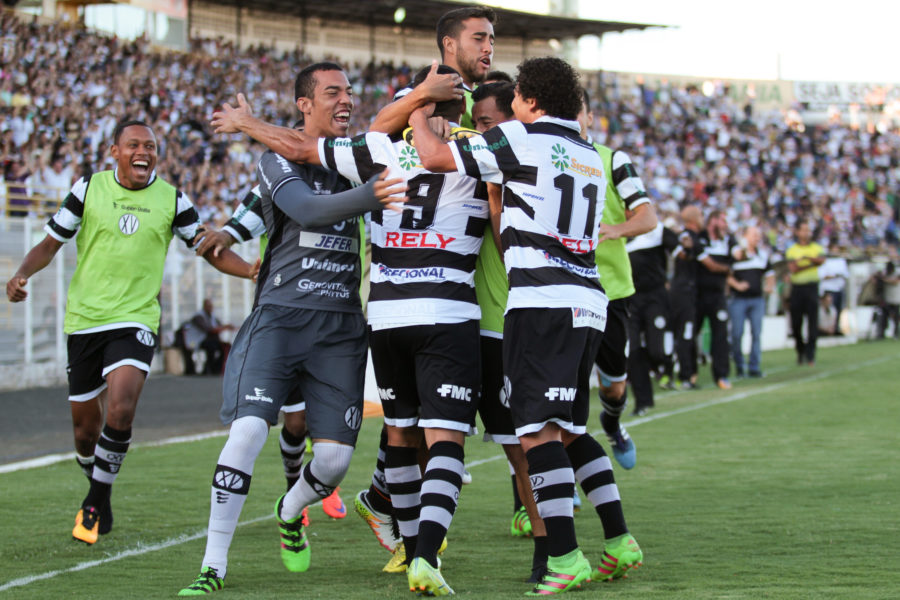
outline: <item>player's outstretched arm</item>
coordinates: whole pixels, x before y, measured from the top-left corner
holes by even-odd
[[[456,172],[456,164],[449,146],[440,139],[429,127],[428,118],[433,109],[433,105],[429,105],[416,110],[410,115],[409,122],[413,129],[416,150],[424,168],[435,173]]]
[[[376,116],[370,127],[370,131],[375,131],[390,134],[398,133],[406,127],[410,115],[414,110],[432,102],[436,102],[461,98],[464,94],[463,90],[457,87],[463,81],[458,74],[452,73],[441,75],[437,74],[438,61],[432,61],[431,70],[425,80],[404,96],[382,108]]]
[[[210,249],[202,256],[208,263],[221,272],[235,277],[255,280],[259,269],[259,260],[254,264],[249,263],[231,250],[226,248],[217,255]]]
[[[29,278],[35,273],[46,267],[51,261],[63,243],[48,235],[30,250],[14,275],[7,283],[6,287],[7,297],[10,302],[19,302],[25,300],[28,294],[25,287]]]
[[[237,94],[237,106],[232,106],[228,103],[223,104],[222,109],[213,113],[211,123],[216,133],[243,133],[266,146],[292,162],[302,163],[319,164],[317,145],[317,138],[311,137],[293,129],[273,125],[265,122],[253,116],[252,111],[243,94]]]
[[[315,194],[301,178],[293,179],[280,186],[273,194],[273,201],[283,212],[303,227],[311,227],[333,224],[375,210],[380,210],[393,204],[405,202],[407,198],[400,196],[408,190],[402,178],[387,179],[388,170],[384,170],[380,175],[372,178],[365,184],[350,190],[334,194]]]
[[[199,256],[204,256],[208,251],[212,251],[216,257],[224,250],[231,247],[237,241],[228,233],[224,231],[211,230],[203,232],[201,240],[194,248],[195,253]]]

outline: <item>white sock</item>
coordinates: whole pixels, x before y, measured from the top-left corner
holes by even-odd
[[[313,458],[302,470],[299,480],[286,495],[282,503],[281,516],[282,520],[290,520],[296,518],[305,507],[323,498],[327,497],[342,480],[349,466],[354,447],[342,444],[318,442],[313,444]]]
[[[224,577],[227,569],[227,555],[241,511],[248,494],[254,463],[264,444],[268,433],[268,425],[263,419],[256,417],[243,417],[233,421],[227,441],[220,454],[211,491],[210,510],[206,550],[202,566],[215,568],[219,577]]]

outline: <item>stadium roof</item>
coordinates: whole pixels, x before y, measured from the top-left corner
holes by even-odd
[[[379,26],[395,26],[394,13],[397,8],[404,7],[406,14],[401,26],[414,30],[433,32],[439,17],[449,10],[467,5],[445,0],[233,0],[218,0],[218,5],[237,6],[335,22],[348,22]],[[586,35],[600,36],[604,33],[643,29],[659,25],[608,21],[587,20],[576,18],[536,14],[493,7],[498,16],[497,33],[505,38],[511,37],[543,40],[577,38]]]

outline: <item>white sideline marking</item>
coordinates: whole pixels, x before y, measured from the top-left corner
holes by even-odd
[[[47,466],[61,462],[72,460],[76,457],[74,451],[69,453],[55,454],[48,455],[28,460],[0,465],[0,474]],[[197,434],[173,437],[134,445],[135,448],[162,446],[178,443],[199,441],[217,437],[223,437],[228,434],[228,430],[219,430],[215,431]]]
[[[696,410],[733,402],[757,395],[771,392],[800,383],[804,383],[823,379],[837,374],[855,370],[895,359],[900,355],[894,354],[833,370],[820,372],[813,375],[732,394],[721,398],[629,421],[628,426],[631,427]],[[205,529],[193,534],[176,537],[148,546],[140,544],[133,548],[105,558],[81,563],[71,568],[57,570],[13,580],[0,585],[0,592],[58,576],[91,568],[126,558],[164,549],[202,538],[208,533]],[[144,446],[156,446],[197,439],[205,439],[224,435],[223,431],[193,436],[183,436],[146,444]],[[505,454],[500,454],[495,456],[466,463],[466,467],[477,466],[505,458]],[[239,527],[272,518],[272,514],[238,523]]]
[[[164,549],[206,537],[207,529],[203,530],[189,535],[184,535],[147,546],[140,544],[133,548],[105,558],[84,562],[69,568],[57,570],[13,580],[0,585],[0,592],[16,587],[20,587],[35,582],[52,578],[59,575],[85,570],[91,568],[126,558]],[[238,523],[240,526],[251,524],[272,518],[273,514]]]

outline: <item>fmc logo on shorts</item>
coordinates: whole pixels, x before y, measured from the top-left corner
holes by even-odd
[[[138,218],[134,215],[130,213],[126,213],[119,218],[118,225],[121,232],[126,235],[133,235],[138,229],[140,224]]]

